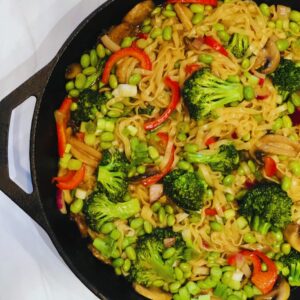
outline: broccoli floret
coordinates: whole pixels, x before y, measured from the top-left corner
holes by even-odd
[[[171,229],[165,228],[164,229],[156,228],[151,234],[147,234],[139,237],[135,250],[136,250],[136,259],[133,263],[129,277],[129,280],[148,287],[153,285],[154,282],[161,281],[168,283],[176,281],[174,270],[174,265],[179,263],[186,247],[181,235],[172,231]],[[164,244],[164,239],[175,238],[175,242],[172,247],[176,250],[170,258],[166,259],[163,258],[163,252],[167,249]]]
[[[90,227],[95,231],[99,232],[102,225],[106,222],[111,221],[115,219],[120,219],[125,220],[137,214],[140,210],[140,203],[138,199],[132,199],[128,201],[120,203],[114,203],[108,199],[106,195],[102,193],[96,192],[89,196],[87,200],[84,204],[83,211],[87,222]]]
[[[229,40],[228,49],[236,58],[243,58],[246,52],[249,47],[249,39],[247,35],[240,34],[238,33],[234,33]]]
[[[95,119],[97,112],[101,110],[101,105],[106,103],[108,99],[106,94],[104,93],[99,94],[98,92],[90,89],[84,89],[80,94],[77,103],[77,109],[73,111],[72,112],[72,119],[75,123],[77,126],[82,122],[86,122]]]
[[[168,174],[163,181],[163,185],[165,194],[170,198],[180,207],[186,210],[197,211],[201,209],[203,205],[203,200],[205,192],[207,187],[206,183],[202,180],[196,172],[189,172],[184,170],[176,169]]]
[[[287,224],[291,222],[291,213],[292,201],[285,191],[281,189],[280,185],[272,182],[263,182],[256,185],[246,192],[246,193],[239,202],[239,213],[247,218],[250,222],[253,230],[265,234],[272,228],[274,231],[283,229]]]
[[[103,157],[101,162],[98,168],[98,174],[97,178],[98,184],[98,188],[105,193],[110,200],[114,202],[122,201],[125,194],[126,194],[128,186],[128,162],[124,154],[116,150],[112,151],[106,150],[103,153]]]
[[[183,98],[186,105],[192,118],[198,120],[203,118],[207,116],[215,110],[215,109],[220,108],[230,103],[235,102],[239,102],[244,99],[243,90],[243,85],[239,83],[231,83],[223,80],[219,78],[212,74],[210,68],[203,68],[198,71],[193,73],[193,75],[186,80],[184,84],[183,91]]]
[[[278,67],[275,72],[271,75],[272,81],[274,85],[278,90],[279,93],[283,96],[284,100],[288,98],[289,95],[300,90],[300,67],[298,66],[291,60],[286,59],[282,58]]]
[[[218,171],[224,174],[230,173],[239,166],[239,160],[240,162],[239,153],[234,146],[235,145],[229,144],[224,144],[216,151],[205,153],[186,153],[185,156],[186,160],[191,163],[195,163],[208,164],[213,171]]]
[[[293,249],[291,249],[290,253],[288,255],[282,256],[280,259],[280,263],[281,261],[286,268],[287,266],[289,270],[288,281],[291,286],[300,286],[300,252],[297,251]]]

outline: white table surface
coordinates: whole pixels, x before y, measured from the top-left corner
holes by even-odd
[[[77,278],[68,268],[59,256],[47,235],[41,228],[6,196],[0,191],[0,300],[80,300],[93,300],[97,299]],[[101,4],[105,0],[0,0],[0,99],[3,98],[53,58],[65,40],[82,20]],[[30,126],[34,103],[31,99],[15,111],[10,130],[11,141],[9,149],[10,157],[10,173],[12,178],[26,190],[30,192],[31,184],[29,166],[29,138]]]

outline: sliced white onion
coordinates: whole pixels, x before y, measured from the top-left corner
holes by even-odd
[[[232,278],[235,282],[236,281],[240,282],[242,279],[244,275],[243,272],[242,272],[238,269],[233,273]]]
[[[150,203],[152,203],[159,199],[162,196],[163,192],[163,185],[161,184],[154,184],[150,186],[149,193],[149,197]]]
[[[111,39],[110,38],[108,35],[103,35],[101,38],[101,40],[105,47],[109,49],[110,51],[115,52],[121,49],[120,46]]]
[[[84,189],[77,188],[75,193],[75,197],[79,199],[83,199],[82,200],[86,199],[87,195],[87,191],[83,190]]]
[[[114,90],[112,94],[116,97],[135,97],[137,94],[137,86],[133,85],[125,84],[119,84],[117,88]]]

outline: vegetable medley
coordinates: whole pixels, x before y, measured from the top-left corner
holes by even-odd
[[[66,96],[55,113],[59,159],[57,176],[52,179],[57,188],[57,206],[61,213],[68,213],[77,224],[82,236],[91,238],[89,248],[94,256],[103,262],[112,265],[117,275],[121,275],[131,282],[136,291],[147,298],[157,300],[204,300],[289,299],[291,287],[300,286],[300,24],[300,12],[282,5],[257,4],[249,0],[169,0],[158,7],[150,0],[139,2],[125,17],[121,24],[113,27],[101,37],[95,46],[66,68]]]

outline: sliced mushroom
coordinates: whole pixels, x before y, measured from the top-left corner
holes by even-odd
[[[203,42],[202,38],[197,38],[191,39],[187,37],[184,37],[184,42],[187,47],[191,50],[199,50],[201,46],[203,43]]]
[[[161,289],[152,287],[151,288],[147,288],[135,283],[134,282],[133,286],[136,292],[140,294],[148,299],[155,300],[170,300],[172,299],[172,295],[168,293],[162,291]]]
[[[139,3],[127,13],[123,20],[123,21],[128,23],[134,26],[138,25],[144,21],[154,8],[154,5],[153,1],[148,0]]]
[[[174,9],[179,19],[185,28],[187,30],[191,30],[193,27],[191,20],[192,18],[192,14],[190,10],[184,5],[180,3],[176,3],[174,6]]]
[[[254,300],[288,300],[290,295],[290,287],[288,283],[283,279],[282,279],[279,284],[278,287],[269,293],[265,295],[262,295],[254,297]]]
[[[117,44],[120,44],[124,37],[129,36],[130,36],[133,31],[133,26],[130,24],[126,22],[124,22],[116,26],[112,27],[108,33],[108,37],[114,42]]]
[[[265,46],[259,53],[256,59],[255,63],[253,67],[254,70],[261,68],[263,69],[259,71],[264,74],[269,74],[275,71],[278,66],[280,62],[280,53],[277,47],[275,42],[277,38],[273,35],[268,41]]]
[[[82,68],[80,64],[78,63],[72,63],[74,64],[70,64],[67,68],[65,74],[65,78],[69,80],[74,79],[78,74],[82,72]]]
[[[300,252],[300,227],[298,224],[292,223],[288,225],[284,231],[284,236],[288,243],[296,250]]]

